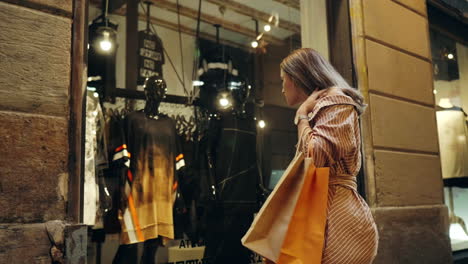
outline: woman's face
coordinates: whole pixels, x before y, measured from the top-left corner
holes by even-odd
[[[297,104],[303,101],[307,98],[307,96],[302,90],[295,86],[294,82],[291,79],[288,74],[286,74],[281,68],[280,74],[282,81],[282,92],[285,98],[288,105],[292,106]]]

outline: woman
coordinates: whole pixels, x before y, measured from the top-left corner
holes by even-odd
[[[297,111],[295,121],[298,127],[298,132],[307,131],[301,139],[309,152],[316,167],[330,167],[330,173],[327,209],[327,218],[324,248],[322,254],[322,263],[339,264],[339,263],[356,264],[372,263],[377,252],[378,236],[375,223],[368,206],[357,191],[356,176],[361,168],[361,154],[360,150],[361,142],[359,126],[359,116],[365,108],[362,95],[356,90],[350,87],[335,69],[322,56],[312,49],[304,48],[295,51],[282,61],[280,66],[283,85],[283,93],[288,104],[292,105],[301,104]]]

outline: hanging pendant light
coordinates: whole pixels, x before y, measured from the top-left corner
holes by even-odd
[[[98,52],[102,54],[110,54],[115,50],[116,42],[117,26],[109,21],[108,14],[108,0],[104,0],[103,3],[103,11],[101,15],[95,19],[89,29],[90,31],[90,42],[88,45],[93,48]]]

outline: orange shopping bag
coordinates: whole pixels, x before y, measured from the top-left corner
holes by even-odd
[[[300,194],[283,243],[278,261],[275,263],[282,264],[317,264],[321,263],[322,253],[324,244],[327,213],[327,203],[329,175],[329,168],[316,168],[312,163],[310,158],[306,158],[305,162],[307,170]]]

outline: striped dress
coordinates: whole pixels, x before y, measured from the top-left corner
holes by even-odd
[[[361,146],[358,111],[356,109],[356,103],[349,97],[343,94],[334,94],[319,99],[309,117],[313,135],[309,147],[313,144],[312,155],[316,167],[330,167],[330,174],[326,230],[322,262],[328,264],[364,264],[371,263],[376,256],[378,243],[378,233],[373,217],[367,204],[357,192],[356,176],[361,168]]]

